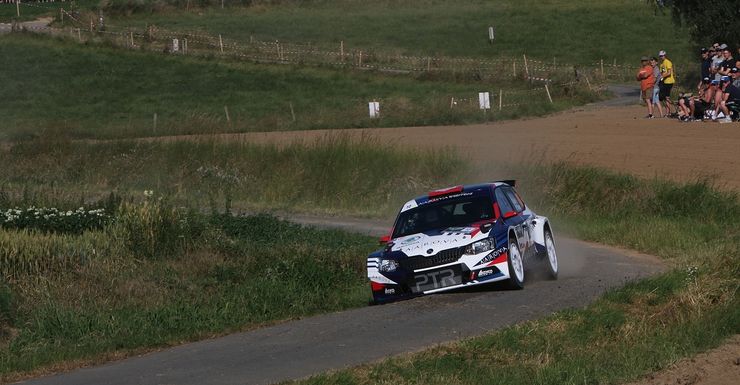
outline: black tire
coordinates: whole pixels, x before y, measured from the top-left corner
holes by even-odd
[[[559,262],[557,258],[557,252],[556,254],[554,239],[550,230],[549,229],[544,232],[545,248],[544,261],[547,266],[548,271],[551,279],[555,280],[558,278],[559,266]]]
[[[507,264],[509,271],[509,276],[508,284],[511,289],[519,290],[524,288],[524,271],[523,258],[519,249],[517,242],[515,238],[509,238],[509,246]]]

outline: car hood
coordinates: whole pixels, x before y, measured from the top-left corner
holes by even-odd
[[[485,238],[488,235],[481,232],[479,226],[469,226],[467,227],[452,227],[441,230],[433,231],[405,236],[394,239],[390,251],[393,252],[402,252],[407,256],[417,256],[421,255],[426,256],[433,255],[443,250],[465,246],[475,241]]]

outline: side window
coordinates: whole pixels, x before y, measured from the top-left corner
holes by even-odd
[[[505,188],[505,192],[508,197],[513,205],[516,212],[520,212],[524,210],[524,205],[520,198],[518,196],[513,189],[509,188]]]
[[[501,214],[502,215],[510,211],[515,211],[509,200],[504,193],[503,188],[499,187],[500,188],[496,188],[495,193],[496,202],[498,203]]]

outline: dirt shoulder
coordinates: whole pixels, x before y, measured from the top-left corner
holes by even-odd
[[[547,117],[462,126],[444,126],[327,130],[231,134],[215,136],[223,140],[259,143],[289,143],[295,141],[312,141],[328,134],[344,133],[351,136],[374,135],[383,142],[405,147],[436,149],[442,147],[454,148],[479,166],[507,162],[545,162],[568,161],[578,164],[595,166],[648,178],[658,178],[679,181],[690,181],[713,176],[718,188],[740,190],[740,123],[721,124],[717,123],[682,123],[673,119],[644,119],[644,107],[632,106],[604,107],[587,106]],[[196,137],[178,137],[192,141]]]
[[[663,371],[651,374],[641,380],[627,385],[732,385],[740,383],[740,335],[735,335],[720,347],[677,362],[669,368]]]

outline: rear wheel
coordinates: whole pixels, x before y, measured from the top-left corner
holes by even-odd
[[[524,281],[524,269],[522,256],[516,241],[514,238],[510,238],[509,243],[508,258],[507,262],[509,271],[509,286],[514,289],[522,289]]]
[[[550,273],[552,279],[557,279],[559,266],[553,238],[551,233],[549,230],[545,230],[545,245],[548,269]]]

